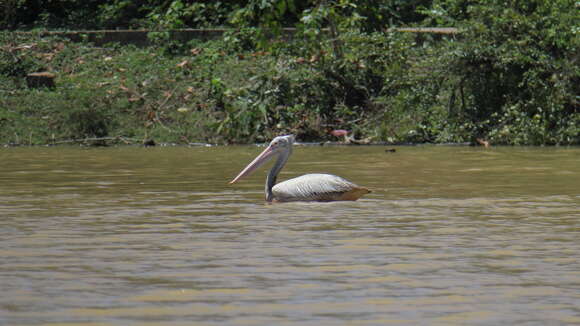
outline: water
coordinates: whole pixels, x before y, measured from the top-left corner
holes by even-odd
[[[261,149],[253,147],[179,148],[88,148],[0,148],[0,325],[323,325],[580,325],[580,148],[515,148],[403,147],[390,154],[382,147],[297,147],[280,179],[311,172],[333,172],[374,191],[357,202],[263,204],[264,169],[235,185],[227,184]]]

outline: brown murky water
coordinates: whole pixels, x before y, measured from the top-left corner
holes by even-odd
[[[177,148],[122,148],[100,149],[62,148],[0,148],[0,325],[354,325],[557,325],[580,324],[580,148],[511,148],[403,147],[390,154],[382,147],[297,147],[280,180],[308,172],[327,172],[340,175],[375,191],[358,202],[263,204],[264,169],[233,187],[227,184],[260,150],[256,147]]]

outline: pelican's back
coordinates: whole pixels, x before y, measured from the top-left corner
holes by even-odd
[[[336,175],[324,174],[307,174],[296,178],[290,179],[275,185],[272,190],[275,200],[280,201],[333,201],[356,200],[365,194],[370,192],[368,189],[358,186],[347,180]]]

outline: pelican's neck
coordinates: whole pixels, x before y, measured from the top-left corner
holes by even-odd
[[[277,176],[286,163],[292,151],[291,144],[288,148],[288,150],[280,153],[274,165],[268,174],[266,181],[265,189],[266,195],[266,201],[271,202],[274,198],[272,191],[273,187],[276,183]]]

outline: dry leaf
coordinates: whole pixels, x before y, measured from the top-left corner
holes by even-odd
[[[187,60],[185,60],[180,63],[175,66],[182,68],[183,68],[188,66],[189,65],[189,61]]]
[[[484,148],[489,148],[490,146],[490,145],[489,141],[487,141],[483,139],[480,138],[476,138],[476,142],[480,145],[486,147]]]

